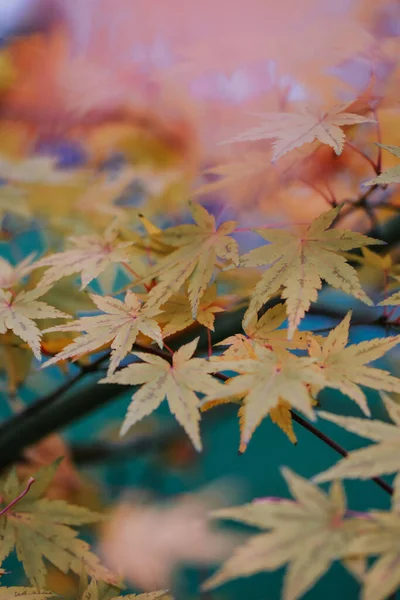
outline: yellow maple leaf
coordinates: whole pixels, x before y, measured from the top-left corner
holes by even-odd
[[[29,345],[36,358],[41,359],[41,351],[40,342],[42,333],[36,325],[35,320],[39,319],[68,318],[69,315],[37,299],[45,294],[49,288],[40,286],[32,290],[19,292],[15,297],[10,291],[0,289],[0,334],[6,333],[7,330],[11,330],[20,338]]]
[[[171,596],[167,593],[167,590],[162,590],[153,592],[138,594],[130,594],[122,596],[121,595],[115,596],[113,592],[118,593],[118,589],[114,586],[110,587],[103,582],[99,582],[92,577],[91,582],[84,586],[77,600],[159,600],[173,600]]]
[[[124,422],[121,429],[122,436],[134,424],[157,409],[163,400],[167,398],[170,409],[178,421],[185,429],[197,450],[201,450],[201,444],[199,428],[200,413],[199,409],[200,401],[195,392],[206,394],[218,393],[218,390],[225,387],[209,374],[216,370],[210,362],[205,359],[193,357],[199,338],[182,346],[172,357],[172,364],[163,358],[145,353],[134,352],[134,355],[143,361],[141,364],[135,363],[104,379],[99,383],[118,383],[123,385],[142,386],[139,390],[135,391]]]
[[[191,204],[190,207],[195,224],[188,224],[172,227],[155,235],[155,239],[177,249],[159,261],[150,271],[146,279],[158,278],[158,284],[150,291],[146,305],[150,307],[158,307],[164,302],[188,280],[188,294],[192,312],[192,317],[196,319],[200,302],[213,275],[218,257],[223,259],[237,266],[239,262],[237,242],[229,234],[233,232],[236,226],[236,221],[229,221],[222,223],[217,229],[214,217],[210,214],[200,204]]]
[[[97,175],[90,181],[76,201],[76,208],[85,213],[91,213],[125,218],[125,210],[121,207],[114,203],[134,180],[137,172],[131,167],[128,166],[121,170],[112,179],[108,174],[101,173]]]
[[[324,411],[319,411],[318,415],[361,437],[373,440],[376,444],[350,452],[348,456],[326,471],[318,475],[314,479],[320,482],[327,481],[338,478],[346,478],[369,479],[374,476],[396,472],[400,471],[400,405],[395,402],[385,393],[381,393],[385,406],[393,423],[386,423],[382,421],[362,419],[331,414]]]
[[[301,320],[312,303],[317,300],[317,292],[322,287],[322,278],[333,287],[341,290],[368,304],[373,304],[361,287],[356,271],[338,252],[362,246],[383,243],[359,233],[345,230],[328,229],[340,211],[340,206],[324,213],[312,222],[302,236],[284,230],[270,229],[256,229],[257,233],[271,244],[254,249],[240,259],[241,266],[252,267],[265,265],[269,266],[254,290],[244,321],[245,326],[257,313],[260,308],[283,286],[282,298],[286,299],[286,306],[288,318],[288,339],[292,338]]]
[[[132,292],[127,291],[124,302],[110,296],[99,296],[91,293],[90,297],[99,310],[104,312],[100,315],[83,317],[72,322],[43,330],[47,332],[84,331],[84,335],[80,336],[54,357],[45,363],[43,368],[69,358],[75,358],[92,352],[111,342],[111,355],[108,370],[109,374],[113,373],[123,359],[130,351],[140,332],[156,341],[161,348],[163,344],[161,331],[157,323],[153,318],[158,311],[144,307],[138,296]]]
[[[237,521],[266,530],[252,537],[244,545],[240,546],[222,568],[206,582],[205,589],[210,589],[234,578],[248,576],[258,572],[275,570],[288,562],[288,566],[283,587],[283,599],[288,600],[295,600],[308,591],[328,569],[332,562],[346,556],[349,542],[355,538],[364,521],[346,519],[346,500],[343,488],[340,482],[333,483],[328,494],[323,493],[318,487],[284,467],[282,471],[294,500],[267,498],[242,506],[214,511],[214,517]]]
[[[72,236],[69,239],[74,248],[42,258],[35,263],[35,268],[48,267],[41,281],[41,285],[52,285],[61,278],[79,272],[81,276],[81,289],[85,288],[89,283],[113,264],[124,263],[130,263],[130,253],[128,249],[133,242],[118,242],[118,230],[115,223],[111,223],[102,235],[92,234],[94,235]]]
[[[244,330],[247,336],[259,344],[271,347],[272,349],[276,348],[297,349],[306,349],[308,340],[311,332],[303,332],[295,331],[290,341],[288,338],[288,330],[284,328],[279,330],[279,328],[287,318],[285,305],[280,303],[265,312],[265,314],[258,320],[255,316],[244,324]]]
[[[397,166],[392,167],[382,173],[376,177],[368,181],[363,184],[365,186],[379,185],[383,185],[400,182],[400,165],[395,165]],[[400,158],[400,147],[392,145],[376,144],[398,158]]]
[[[42,497],[53,479],[59,460],[52,464],[39,470],[27,485],[21,485],[14,468],[0,482],[1,504],[8,509],[0,518],[0,534],[2,542],[0,549],[0,563],[15,549],[30,583],[39,589],[45,589],[46,567],[44,557],[65,574],[70,570],[80,574],[83,563],[90,573],[113,584],[115,577],[106,568],[101,565],[98,559],[90,550],[89,544],[77,538],[77,533],[71,526],[100,522],[104,518],[101,514],[93,512],[84,507],[71,505],[62,500],[49,500]],[[22,498],[21,491],[25,489],[29,490]]]
[[[200,185],[195,191],[195,195],[211,194],[223,190],[229,190],[229,197],[239,202],[246,202],[246,204],[255,199],[260,200],[265,194],[267,189],[270,195],[276,196],[279,192],[281,183],[283,182],[283,174],[280,176],[276,169],[272,169],[268,163],[268,155],[264,152],[249,152],[233,159],[228,162],[217,165],[205,171],[204,175],[213,175],[213,180]]]
[[[307,384],[323,385],[324,379],[322,374],[314,368],[314,361],[303,357],[299,358],[284,351],[278,353],[256,344],[253,348],[255,357],[225,360],[224,357],[209,361],[214,371],[221,370],[233,371],[239,374],[226,382],[217,394],[208,395],[202,402],[206,403],[221,398],[226,398],[230,396],[243,396],[243,405],[239,412],[241,428],[241,451],[245,450],[254,431],[258,426],[263,418],[267,416],[272,408],[276,407],[283,400],[304,413],[314,421],[315,417]]]
[[[19,386],[26,380],[30,372],[32,361],[32,353],[29,346],[26,343],[26,347],[17,343],[18,339],[15,335],[8,331],[6,334],[0,336],[0,370],[5,372],[7,379],[7,388],[11,397],[16,397]]]
[[[309,348],[310,355],[315,359],[325,378],[323,387],[331,387],[337,389],[355,401],[366,415],[371,415],[365,395],[360,386],[392,392],[400,392],[400,379],[391,375],[385,370],[367,366],[367,364],[381,357],[400,342],[400,336],[395,336],[375,339],[347,346],[351,316],[350,311],[339,325],[333,329],[320,345],[316,339],[310,339]]]
[[[224,303],[224,297],[217,297],[217,290],[216,285],[212,285],[205,293],[199,305],[196,319],[193,319],[192,313],[187,294],[175,294],[165,304],[161,306],[162,312],[156,319],[160,324],[167,323],[163,328],[163,336],[167,337],[192,325],[195,321],[214,332],[215,314],[225,310],[222,306]]]
[[[216,346],[229,346],[218,358],[214,357],[215,360],[237,360],[247,358],[256,358],[254,347],[258,344],[242,334],[235,334],[216,344]]]
[[[343,112],[353,103],[341,104],[325,112],[311,110],[305,107],[302,114],[288,113],[268,113],[257,115],[265,121],[259,126],[236,136],[224,143],[252,141],[274,138],[278,140],[273,143],[274,152],[272,162],[277,160],[286,153],[306,143],[310,143],[317,139],[322,143],[327,144],[332,147],[337,155],[341,154],[345,140],[345,135],[340,127],[351,125],[358,123],[374,122],[374,120],[355,114]]]
[[[363,585],[362,600],[383,600],[395,594],[400,584],[400,575],[398,567],[400,556],[398,541],[400,529],[400,518],[398,502],[399,484],[399,477],[395,478],[395,493],[392,499],[392,506],[390,511],[379,511],[373,510],[368,513],[368,520],[364,519],[363,525],[356,536],[349,542],[349,551],[364,557],[373,556],[379,556],[365,574],[362,580]]]

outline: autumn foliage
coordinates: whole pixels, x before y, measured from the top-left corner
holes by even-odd
[[[216,572],[198,583],[199,593],[210,593],[232,579],[286,567],[281,598],[295,600],[310,591],[337,561],[357,580],[362,600],[392,599],[400,588],[400,380],[398,368],[400,153],[399,64],[400,9],[395,0],[335,2],[311,0],[165,1],[152,8],[144,1],[55,2],[58,18],[47,30],[11,37],[0,51],[0,361],[7,417],[0,425],[0,565],[14,555],[27,581],[0,587],[0,598],[106,600],[173,598],[176,568],[187,563],[204,568],[220,563]],[[96,432],[95,454],[122,452],[126,447],[156,456],[160,470],[167,460],[180,467],[207,453],[202,425],[225,417],[221,405],[236,408],[241,438],[231,452],[245,454],[267,419],[283,432],[281,443],[302,445],[298,434],[303,428],[342,456],[334,465],[309,480],[282,466],[291,499],[276,497],[272,488],[249,504],[217,509],[232,491],[199,490],[170,503],[135,497],[107,506],[93,482],[79,471],[76,451],[60,438],[59,431],[123,394],[129,402],[116,439],[113,432]],[[345,479],[370,480],[391,496],[391,509],[359,512],[347,507]],[[326,421],[368,440],[368,446],[349,452],[323,432]],[[215,529],[215,519],[239,522],[262,530],[251,535]],[[178,426],[166,433],[156,425],[159,406],[167,407]],[[326,399],[340,393],[349,412],[332,410]],[[82,527],[96,525],[97,542],[90,543]],[[354,329],[366,330],[364,341],[353,342]],[[327,327],[314,327],[314,316],[326,319]],[[378,402],[388,419],[375,419]],[[125,583],[143,591],[137,595],[127,592]]]

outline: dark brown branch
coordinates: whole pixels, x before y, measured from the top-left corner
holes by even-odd
[[[100,462],[120,460],[126,458],[139,457],[149,453],[156,453],[161,452],[177,439],[177,437],[186,435],[182,429],[173,427],[163,431],[157,431],[147,434],[140,434],[130,439],[118,441],[99,440],[89,443],[85,443],[73,444],[70,448],[71,456],[75,464],[80,465],[96,464]]]
[[[100,365],[109,357],[109,352],[87,365],[82,366],[78,374],[66,380],[63,384],[47,395],[38,400],[13,417],[12,420],[13,426],[17,426],[22,422],[30,418],[55,402],[57,399],[65,394],[89,373],[95,373]],[[0,438],[9,427],[9,421],[5,421],[0,427]]]

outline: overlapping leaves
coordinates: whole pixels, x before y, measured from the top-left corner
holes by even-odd
[[[286,301],[288,321],[288,337],[292,338],[300,322],[310,307],[311,303],[316,301],[323,279],[333,287],[345,292],[368,304],[373,304],[361,287],[356,271],[339,252],[382,242],[357,233],[345,230],[329,229],[341,209],[337,207],[326,212],[312,222],[304,234],[299,236],[287,231],[272,229],[257,229],[257,233],[270,243],[255,249],[241,257],[240,264],[245,267],[256,267],[269,265],[255,289],[244,319],[245,324],[254,317],[264,304],[283,287],[282,296]]]
[[[297,357],[287,352],[278,353],[257,344],[252,348],[252,354],[244,358],[216,359],[209,361],[215,371],[220,370],[233,371],[239,374],[229,380],[216,394],[210,395],[206,398],[206,402],[231,396],[243,398],[243,404],[240,410],[241,432],[241,450],[244,451],[254,431],[264,417],[283,400],[304,413],[311,419],[315,418],[312,406],[312,400],[308,384],[321,385],[325,384],[323,374],[314,368],[314,359]]]
[[[35,476],[35,480],[31,489],[17,504],[10,506],[20,495],[26,484],[21,485],[14,469],[0,481],[0,491],[2,504],[10,507],[0,518],[0,563],[12,552],[14,548],[28,578],[33,586],[38,589],[45,589],[47,568],[44,560],[48,561],[65,573],[71,570],[76,573],[81,573],[83,563],[88,572],[100,579],[113,583],[116,579],[107,569],[100,564],[99,560],[91,551],[89,544],[79,539],[73,526],[95,523],[102,519],[102,515],[93,512],[83,507],[71,505],[62,500],[49,500],[43,497],[53,478],[57,465],[55,463],[40,470]]]
[[[191,211],[195,224],[177,225],[154,235],[155,240],[176,249],[158,262],[150,271],[148,275],[148,279],[157,278],[159,283],[148,293],[147,306],[154,308],[161,305],[188,280],[188,293],[193,319],[197,316],[200,302],[213,276],[219,258],[237,266],[239,262],[238,248],[237,243],[230,235],[236,227],[236,221],[228,221],[217,227],[214,217],[198,204],[191,204]]]

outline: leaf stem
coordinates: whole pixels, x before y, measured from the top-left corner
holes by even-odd
[[[299,181],[315,191],[316,192],[321,195],[322,198],[328,203],[330,207],[336,207],[337,205],[336,199],[334,197],[330,189],[329,191],[329,195],[324,192],[311,182],[308,181],[302,178],[299,178]]]
[[[378,167],[372,159],[366,154],[361,150],[348,141],[347,140],[344,144],[358,154],[368,162],[372,167],[375,173],[378,174]]]
[[[25,489],[11,502],[3,509],[0,512],[0,517],[7,513],[10,509],[18,503],[22,498],[26,496],[34,482],[36,481],[34,477],[30,477],[28,481]]]

